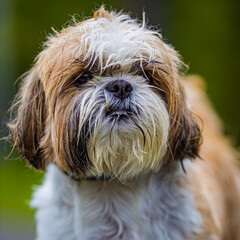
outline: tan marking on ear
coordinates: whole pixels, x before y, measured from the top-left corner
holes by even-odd
[[[15,104],[13,106],[13,113],[15,114],[14,118],[8,125],[11,131],[14,142],[14,147],[17,147],[22,156],[29,160],[30,164],[38,169],[45,169],[46,165],[46,161],[43,157],[43,150],[40,143],[41,139],[44,135],[45,128],[46,112],[46,103],[45,94],[42,82],[35,67],[24,77],[23,84],[18,94],[18,98],[15,100]]]

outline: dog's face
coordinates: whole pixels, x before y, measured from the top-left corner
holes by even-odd
[[[196,156],[198,151],[200,135],[199,129],[185,103],[184,94],[180,81],[179,69],[182,65],[177,53],[168,45],[163,42],[159,34],[134,21],[123,15],[108,12],[102,8],[94,14],[94,18],[76,24],[49,38],[44,50],[38,56],[35,65],[25,78],[16,105],[16,117],[9,125],[16,145],[23,156],[27,158],[32,165],[43,170],[50,162],[55,164],[61,169],[80,178],[87,176],[112,176],[124,181],[141,174],[157,171],[176,160],[182,161],[185,157],[192,158]]]

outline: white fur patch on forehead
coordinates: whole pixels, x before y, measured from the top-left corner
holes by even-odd
[[[160,34],[154,31],[149,30],[146,28],[144,23],[140,25],[136,20],[131,19],[128,15],[118,14],[111,12],[108,18],[103,17],[95,19],[93,18],[81,23],[76,26],[76,31],[79,32],[79,38],[80,44],[76,46],[74,53],[75,57],[81,56],[81,60],[88,62],[88,67],[91,67],[98,62],[98,67],[103,71],[107,68],[115,65],[119,65],[122,67],[130,66],[137,61],[150,61],[157,58],[161,58],[163,56],[164,48],[162,41],[160,39]],[[76,37],[75,33],[72,37]]]

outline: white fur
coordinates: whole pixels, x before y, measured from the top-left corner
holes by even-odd
[[[36,192],[31,206],[38,208],[37,213],[37,240],[127,240],[180,240],[189,239],[195,233],[200,232],[201,220],[200,213],[195,209],[193,197],[189,191],[180,187],[187,179],[182,170],[180,165],[175,165],[177,166],[167,173],[151,174],[147,176],[143,176],[130,184],[126,185],[117,182],[89,181],[82,181],[78,182],[63,174],[56,166],[50,165],[44,183]]]
[[[157,31],[152,30],[146,26],[144,21],[141,23],[135,19],[131,19],[128,15],[110,13],[112,14],[111,20],[104,18],[100,18],[96,20],[92,18],[83,22],[77,23],[75,25],[72,29],[72,35],[64,34],[66,28],[60,33],[55,31],[55,35],[50,36],[48,40],[45,44],[49,50],[53,49],[57,46],[60,51],[53,57],[60,60],[61,58],[70,59],[69,66],[76,58],[87,64],[86,67],[91,69],[94,66],[100,69],[101,73],[108,68],[113,67],[118,65],[127,72],[136,61],[145,62],[151,62],[152,60],[156,60],[160,61],[165,58],[171,58],[171,66],[169,66],[167,62],[164,62],[163,68],[167,71],[171,68],[177,69],[182,67],[183,63],[179,60],[178,55],[174,50],[173,47],[159,40],[162,38],[161,34]],[[57,40],[58,45],[51,44]]]
[[[161,35],[155,31],[148,30],[144,24],[142,25],[138,24],[136,20],[132,19],[127,15],[118,14],[110,20],[106,18],[99,18],[98,20],[90,19],[84,22],[84,24],[76,24],[75,32],[70,37],[64,38],[60,38],[60,43],[64,45],[71,41],[72,39],[76,40],[76,36],[80,36],[78,37],[79,44],[73,46],[71,53],[74,58],[81,57],[81,60],[88,62],[90,66],[94,65],[97,60],[99,64],[99,68],[103,71],[108,67],[120,64],[122,68],[129,66],[140,59],[141,60],[146,60],[150,61],[156,58],[161,58],[163,53],[160,51],[156,41],[153,37],[161,37]],[[49,40],[51,43],[51,38]]]

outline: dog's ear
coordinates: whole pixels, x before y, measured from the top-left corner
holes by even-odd
[[[186,67],[181,60],[177,52],[170,46],[166,44],[162,43],[161,47],[163,54],[163,62],[157,67],[154,75],[156,80],[156,85],[164,91],[159,94],[164,98],[168,109],[170,124],[168,143],[168,150],[165,156],[164,161],[166,165],[170,164],[174,161],[178,160],[182,161],[185,157],[186,158],[192,159],[198,156],[199,149],[201,142],[201,133],[199,125],[196,120],[196,116],[191,112],[187,105],[185,93],[183,85],[183,77],[182,70]]]
[[[14,141],[14,147],[17,147],[22,156],[28,159],[29,163],[33,166],[38,169],[44,169],[45,167],[44,161],[42,157],[42,150],[40,146],[40,139],[43,137],[46,114],[45,101],[45,95],[42,83],[36,70],[33,68],[25,77],[21,88],[19,91],[16,101],[12,108],[13,116],[13,120],[8,125],[11,131],[11,135]]]
[[[191,112],[186,103],[184,90],[181,85],[179,89],[181,93],[176,97],[175,101],[175,105],[169,112],[171,124],[169,135],[169,152],[168,161],[174,160],[178,160],[182,161],[184,158],[193,159],[198,156],[199,149],[201,142],[201,131],[195,115]]]

